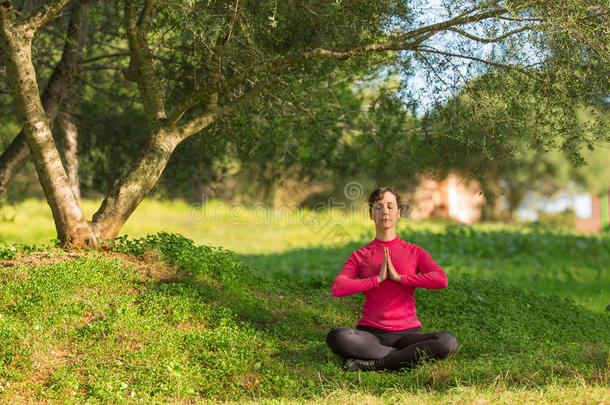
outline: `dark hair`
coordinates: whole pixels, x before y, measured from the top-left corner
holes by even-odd
[[[382,199],[385,192],[390,192],[396,197],[397,205],[400,211],[400,215],[403,216],[407,214],[409,209],[409,204],[401,202],[401,196],[397,191],[390,187],[379,187],[372,192],[369,197],[368,203],[369,207],[369,213],[371,213],[373,204],[377,201]]]

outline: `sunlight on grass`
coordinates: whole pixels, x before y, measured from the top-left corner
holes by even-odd
[[[209,199],[203,207],[197,203],[190,204],[180,200],[162,201],[147,199],[140,204],[118,234],[135,238],[162,231],[182,234],[197,243],[224,247],[239,253],[272,253],[294,248],[301,248],[332,244],[344,244],[355,240],[370,239],[374,238],[374,226],[368,215],[366,206],[353,207],[346,215],[339,209],[325,210],[315,213],[308,209],[292,210],[286,208],[272,209],[263,205],[247,206],[240,204],[228,204]],[[29,199],[19,204],[0,207],[0,239],[10,243],[44,244],[57,237],[51,211],[44,200]],[[447,221],[415,221],[408,219],[400,219],[396,231],[413,230],[425,230],[433,232],[443,232]],[[90,219],[100,206],[101,200],[82,200],[81,205],[86,217]],[[481,224],[479,229],[505,229],[506,225],[494,224]]]
[[[592,385],[584,383],[570,385],[555,384],[536,388],[513,388],[499,383],[486,388],[467,386],[457,386],[443,393],[429,391],[424,389],[414,392],[396,392],[399,390],[388,390],[385,395],[380,396],[349,390],[325,391],[323,386],[320,390],[326,394],[319,398],[312,400],[282,399],[261,401],[260,403],[268,405],[293,404],[340,404],[367,405],[390,404],[457,404],[525,404],[523,403],[544,405],[567,404],[606,404],[610,394],[610,388],[601,384]],[[229,404],[236,404],[240,402],[229,402]],[[250,403],[259,403],[255,400]]]
[[[555,386],[536,389],[513,389],[500,386],[489,389],[481,389],[477,387],[456,387],[445,393],[431,393],[424,391],[413,393],[403,393],[383,395],[381,399],[371,395],[342,392],[331,393],[327,398],[316,402],[322,404],[332,403],[351,404],[363,404],[412,403],[423,404],[456,403],[495,404],[499,403],[514,404],[532,403],[554,405],[560,403],[564,404],[577,403],[603,403],[610,394],[610,390],[606,387],[597,385],[593,386],[586,385],[573,387]]]
[[[349,253],[374,237],[374,227],[368,215],[366,205],[351,207],[347,216],[341,210],[323,210],[316,213],[309,210],[271,209],[263,205],[247,206],[240,204],[228,204],[215,200],[208,200],[204,206],[179,200],[159,201],[149,199],[142,202],[119,233],[134,239],[161,231],[184,235],[200,245],[222,246],[239,254],[247,265],[264,273],[293,278],[313,280],[320,285],[327,285],[339,271]],[[396,232],[408,241],[423,246],[444,269],[450,277],[459,274],[477,278],[495,278],[516,284],[525,289],[571,298],[583,306],[602,313],[610,302],[609,277],[606,266],[610,252],[607,237],[578,237],[572,234],[560,233],[535,234],[531,228],[493,223],[477,224],[471,228],[471,234],[460,234],[462,227],[456,227],[443,220],[420,221],[400,219]],[[9,243],[48,244],[56,235],[51,213],[45,201],[29,199],[20,204],[0,208],[0,239]],[[99,206],[102,200],[83,200],[82,206],[86,216],[90,219]],[[338,248],[340,253],[328,251],[332,248]]]
[[[127,235],[131,237],[139,237],[162,231],[181,234],[192,239],[199,244],[222,246],[240,253],[265,253],[278,252],[297,247],[307,247],[331,243],[345,243],[360,236],[364,231],[370,238],[374,235],[369,223],[364,222],[369,218],[355,213],[348,219],[340,210],[326,211],[316,215],[310,210],[269,209],[263,206],[248,207],[236,204],[232,205],[222,203],[215,200],[208,201],[203,208],[197,204],[191,204],[181,201],[167,201],[145,200],[139,206],[123,227],[119,235]],[[57,237],[50,209],[44,201],[31,199],[14,206],[5,206],[0,209],[0,239],[12,243],[46,243]],[[87,218],[91,218],[102,201],[84,200],[81,205]]]

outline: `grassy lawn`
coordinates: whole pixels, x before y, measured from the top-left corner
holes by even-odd
[[[30,200],[10,213],[1,209],[0,239],[31,245],[19,252],[0,244],[0,378],[0,402],[157,403],[175,402],[352,403],[391,403],[413,401],[419,403],[606,403],[610,393],[610,319],[604,307],[610,303],[607,264],[610,260],[610,239],[488,225],[464,228],[441,223],[402,223],[399,236],[425,247],[449,275],[449,288],[441,290],[416,289],[417,310],[425,331],[448,330],[457,335],[461,348],[449,358],[412,371],[345,373],[339,359],[328,350],[323,337],[332,327],[353,325],[359,317],[364,296],[331,297],[329,285],[350,252],[366,243],[372,236],[369,223],[344,219],[336,224],[303,212],[300,224],[262,223],[250,213],[232,214],[219,206],[218,223],[194,221],[188,204],[145,202],[128,222],[114,252],[65,253],[44,244],[54,237],[53,225],[44,205]],[[90,201],[87,206],[92,212],[97,205]]]

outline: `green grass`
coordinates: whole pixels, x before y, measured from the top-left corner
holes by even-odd
[[[267,276],[301,279],[319,285],[327,285],[339,270],[350,253],[374,238],[374,229],[365,209],[355,208],[347,216],[337,209],[314,213],[309,210],[270,210],[237,204],[229,205],[210,199],[205,206],[177,201],[144,200],[129,219],[119,235],[139,238],[160,231],[184,235],[198,244],[220,246],[238,253],[246,265]],[[610,303],[610,273],[607,269],[610,258],[610,235],[588,236],[540,229],[489,223],[468,227],[455,226],[443,221],[416,221],[400,219],[398,227],[398,234],[406,240],[423,246],[451,277],[458,274],[479,279],[499,279],[528,290],[572,299],[579,304],[602,313]],[[38,200],[27,200],[19,204],[0,207],[0,239],[10,243],[33,244],[45,244],[56,237],[52,216],[46,202]],[[98,208],[100,201],[83,200],[82,207],[89,218]]]
[[[358,237],[360,233],[367,230],[361,217],[346,218],[337,210],[318,215],[309,210],[302,210],[291,212],[287,210],[269,210],[237,204],[230,205],[211,199],[202,207],[198,203],[188,204],[183,201],[158,201],[149,199],[142,202],[123,227],[119,235],[137,238],[163,230],[167,232],[185,235],[198,243],[220,246],[242,253],[261,253],[280,252],[290,248],[316,246],[320,244],[340,241],[326,236],[338,224],[348,231],[347,238]],[[12,243],[44,244],[57,237],[50,209],[45,201],[30,199],[17,204],[0,206],[0,239]],[[101,200],[82,200],[81,205],[87,218],[91,218],[99,207]]]
[[[36,264],[22,264],[24,259],[4,262],[0,275],[0,400],[13,402],[28,401],[111,403],[139,403],[245,401],[344,403],[414,401],[432,403],[439,401],[461,402],[478,397],[517,403],[526,398],[544,402],[601,402],[608,397],[610,326],[608,315],[588,309],[562,297],[537,294],[497,279],[474,278],[466,273],[450,274],[450,287],[442,290],[416,290],[417,308],[425,331],[448,330],[457,335],[461,348],[451,357],[413,371],[348,373],[341,370],[341,361],[328,350],[323,337],[332,327],[352,325],[360,314],[363,295],[336,298],[331,296],[328,285],[319,285],[304,278],[290,281],[246,267],[235,253],[222,248],[198,245],[180,235],[161,233],[138,239],[118,239],[115,250],[143,257],[141,262],[116,254],[93,252],[71,258],[46,246],[45,250],[57,258],[39,258]],[[487,235],[454,238],[468,238],[494,246]],[[461,253],[478,250],[473,246]],[[4,256],[12,255],[5,247]]]
[[[455,277],[476,280],[498,280],[513,284],[528,291],[561,296],[595,311],[604,312],[610,303],[610,273],[607,268],[610,261],[610,240],[608,236],[591,237],[549,231],[508,229],[500,230],[487,230],[483,228],[447,225],[441,233],[413,228],[404,228],[398,233],[403,239],[424,247],[449,276],[450,284]],[[269,274],[282,279],[295,279],[314,286],[329,286],[351,252],[366,244],[371,239],[363,239],[338,247],[319,247],[294,249],[279,253],[263,254],[241,254],[242,258],[247,265],[263,274]]]
[[[271,403],[388,403],[407,402],[604,403],[609,396],[610,348],[609,287],[610,238],[608,234],[593,237],[519,226],[482,224],[471,227],[455,226],[442,221],[400,221],[399,236],[424,247],[449,275],[449,288],[441,290],[416,289],[417,310],[425,331],[448,330],[457,335],[461,348],[450,358],[407,373],[344,373],[340,361],[325,345],[324,337],[332,327],[353,326],[360,315],[363,295],[335,298],[330,293],[330,284],[350,253],[373,239],[372,226],[365,216],[345,218],[337,211],[277,213],[275,218],[213,202],[205,210],[182,202],[145,201],[128,221],[115,248],[136,256],[91,252],[70,256],[48,244],[56,236],[47,205],[31,199],[20,205],[0,208],[0,244],[0,346],[0,402],[142,403],[244,401]],[[84,201],[82,206],[90,217],[100,202]]]
[[[337,209],[314,212],[310,210],[267,209],[263,206],[248,206],[240,204],[228,204],[209,199],[203,207],[197,203],[189,204],[181,200],[165,201],[146,199],[137,207],[118,235],[138,238],[161,231],[184,235],[199,244],[222,246],[239,253],[250,254],[261,254],[283,252],[289,249],[312,247],[323,245],[341,245],[353,240],[374,236],[374,229],[366,211],[357,206],[348,215]],[[50,208],[44,200],[29,199],[19,203],[0,205],[0,239],[11,243],[44,244],[57,237]],[[440,221],[426,221],[418,222],[401,219],[398,224],[398,230],[415,230],[443,232],[448,222]],[[87,218],[91,218],[100,205],[101,200],[85,200],[80,203]],[[506,229],[505,225],[492,224],[477,225],[478,229],[491,230]]]

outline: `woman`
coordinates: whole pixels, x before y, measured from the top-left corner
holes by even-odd
[[[401,215],[402,206],[399,194],[391,188],[378,188],[372,192],[369,198],[369,214],[376,226],[376,236],[374,240],[351,254],[332,284],[332,294],[338,297],[363,292],[365,299],[361,318],[354,329],[349,327],[335,328],[328,333],[326,341],[332,351],[345,359],[346,371],[367,370],[396,370],[406,367],[418,367],[424,358],[442,359],[455,352],[458,347],[456,336],[448,332],[421,333],[421,324],[416,315],[414,293],[416,287],[438,289],[447,287],[448,282],[446,274],[421,247],[404,241],[396,235],[396,224]]]

